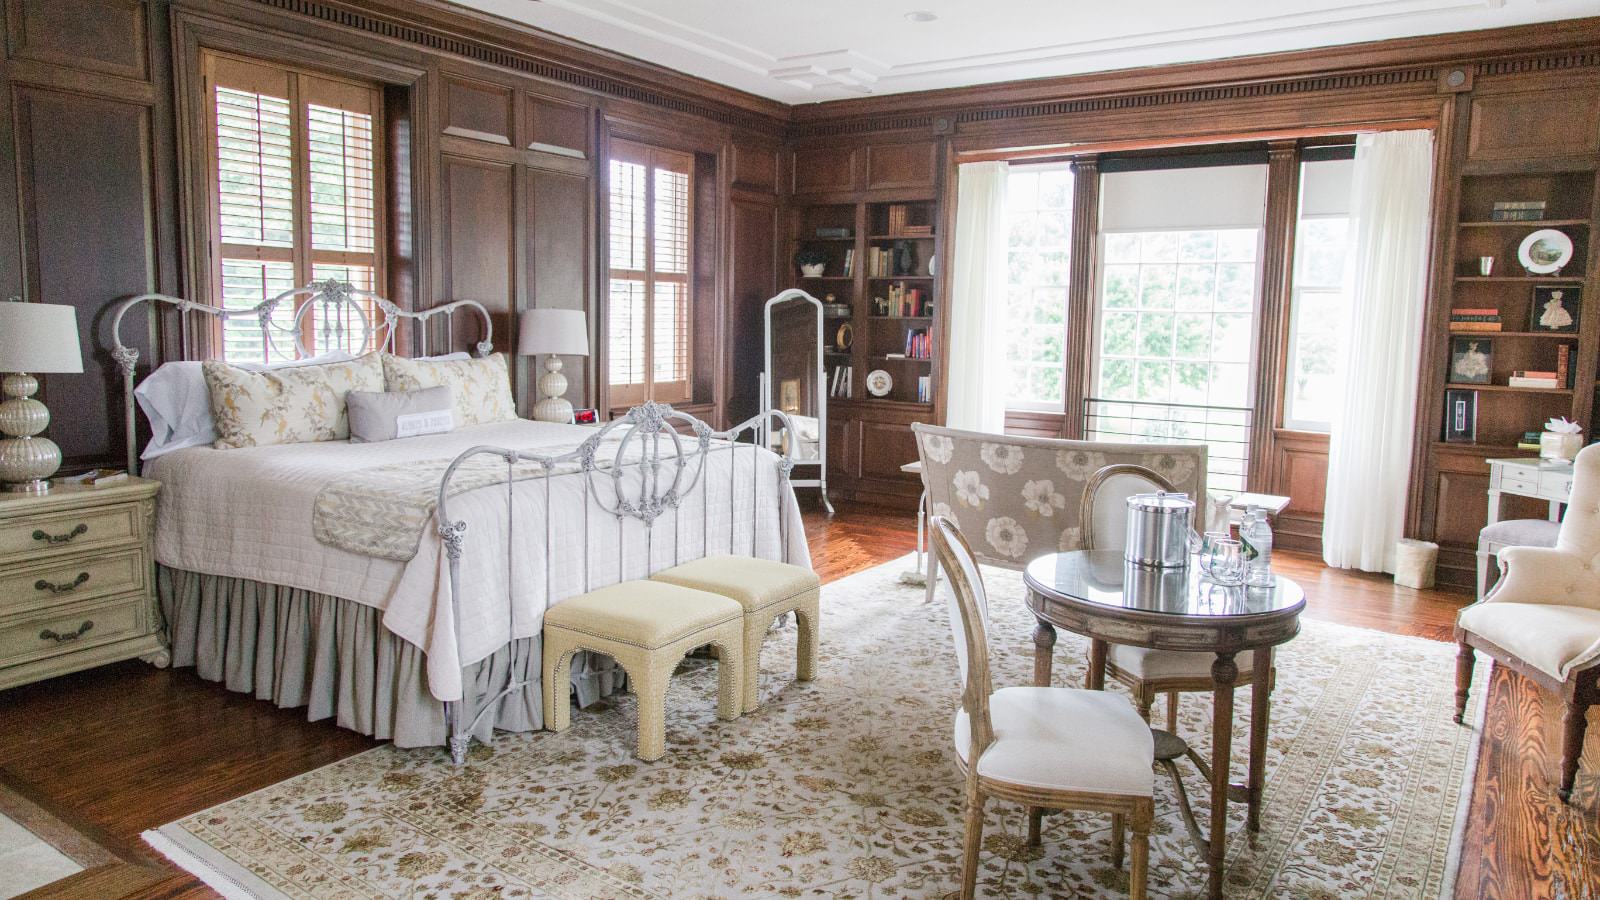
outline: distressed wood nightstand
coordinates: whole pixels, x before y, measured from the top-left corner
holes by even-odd
[[[170,663],[155,594],[152,536],[157,482],[132,476],[125,481],[100,487],[57,484],[45,495],[0,494],[0,690],[136,656],[161,667]]]

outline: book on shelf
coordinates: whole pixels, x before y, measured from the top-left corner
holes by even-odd
[[[923,403],[931,402],[931,378],[927,375],[923,375],[918,378],[917,387],[917,398],[918,402]]]
[[[847,398],[851,397],[853,385],[853,367],[847,366],[839,366],[834,368],[830,383],[829,396]]]
[[[1527,451],[1541,451],[1542,448],[1540,443],[1536,442],[1519,441],[1516,445],[1516,449]]]
[[[921,288],[909,288],[902,282],[897,282],[889,286],[886,297],[874,297],[875,316],[895,318],[931,316],[931,306],[927,291]]]
[[[1491,221],[1535,221],[1545,218],[1546,201],[1498,201],[1493,203],[1491,211]]]
[[[843,265],[843,275],[850,278],[854,273],[854,249],[850,248],[845,250]]]
[[[1503,327],[1501,322],[1459,322],[1452,320],[1450,327],[1451,332],[1493,333],[1502,331]]]
[[[931,335],[927,329],[913,329],[906,334],[904,357],[914,359],[930,359],[932,355],[932,344]]]
[[[834,227],[820,226],[815,229],[815,237],[821,239],[841,239],[848,238],[852,236],[850,227]]]
[[[1557,358],[1556,377],[1559,383],[1569,389],[1575,387],[1575,371],[1572,366],[1572,355],[1574,351],[1574,346],[1568,343],[1563,343],[1557,346]]]
[[[1549,389],[1556,389],[1560,386],[1555,377],[1531,377],[1514,375],[1509,378],[1507,383],[1509,387],[1520,388]]]

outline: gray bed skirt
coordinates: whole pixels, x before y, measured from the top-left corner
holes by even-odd
[[[157,586],[175,666],[194,666],[199,676],[285,708],[306,707],[309,722],[334,717],[338,726],[406,747],[445,745],[444,706],[426,688],[425,652],[384,628],[379,609],[324,594],[242,579],[157,567]],[[533,684],[499,701],[482,719],[473,736],[487,741],[494,730],[527,731],[543,728],[540,683],[542,639],[536,637],[515,640],[486,659],[463,668],[463,684],[469,697],[499,690],[510,676]],[[609,658],[581,653],[573,659],[572,686],[581,707],[625,687],[625,676]]]

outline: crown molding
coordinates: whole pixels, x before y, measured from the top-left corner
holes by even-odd
[[[825,102],[792,107],[790,136],[803,137],[876,131],[888,128],[926,128],[942,134],[956,124],[1277,95],[1432,83],[1442,70],[1456,65],[1486,75],[1600,64],[1600,21],[1599,17],[1506,28],[1397,39],[1246,57]]]
[[[250,0],[259,5],[437,53],[453,55],[608,97],[687,113],[731,126],[769,132],[783,127],[791,112],[786,104],[672,70],[504,18],[438,0]]]

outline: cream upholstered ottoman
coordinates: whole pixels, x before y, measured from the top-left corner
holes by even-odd
[[[728,721],[740,716],[743,644],[742,606],[727,597],[662,582],[628,581],[572,597],[547,609],[544,621],[543,707],[547,728],[560,732],[570,727],[569,681],[571,656],[579,649],[610,655],[627,672],[637,696],[638,718],[637,756],[649,762],[660,758],[664,751],[665,696],[673,670],[687,653],[707,643],[720,648],[718,716]]]
[[[759,706],[759,658],[764,636],[776,618],[783,613],[795,612],[798,622],[797,680],[808,681],[814,677],[818,650],[818,624],[820,604],[820,578],[810,569],[778,561],[738,556],[713,556],[690,562],[655,573],[652,580],[722,595],[737,601],[744,608],[743,710],[748,712]]]

